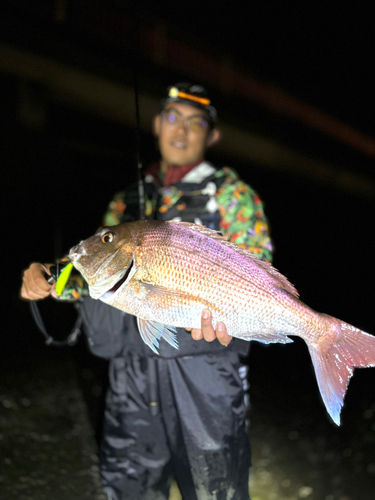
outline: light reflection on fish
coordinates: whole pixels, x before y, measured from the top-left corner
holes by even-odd
[[[340,424],[340,413],[347,387],[355,367],[375,366],[375,337],[331,316],[316,312],[299,300],[298,293],[285,277],[269,264],[260,260],[245,250],[228,241],[216,232],[199,225],[181,222],[139,221],[101,229],[93,236],[71,249],[69,256],[74,265],[88,283],[91,296],[137,317],[140,333],[144,341],[156,352],[161,337],[175,347],[179,347],[175,327],[200,328],[201,311],[207,307],[212,311],[213,326],[219,321],[224,322],[230,335],[247,340],[254,340],[266,343],[291,343],[289,336],[297,335],[307,343],[314,366],[320,392],[328,412],[336,424]]]

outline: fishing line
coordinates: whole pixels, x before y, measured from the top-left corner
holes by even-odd
[[[43,320],[36,302],[31,300],[30,304],[30,308],[35,322],[40,332],[42,333],[46,340],[45,343],[46,345],[63,346],[67,345],[71,346],[75,345],[81,332],[82,318],[78,316],[70,334],[68,336],[66,340],[60,341],[56,340],[48,334]]]
[[[44,336],[46,340],[46,345],[63,346],[67,345],[71,346],[75,345],[81,332],[82,318],[78,316],[71,331],[66,340],[58,341],[48,334],[38,306],[36,301],[31,301],[30,306],[31,312],[35,322],[39,330]],[[74,265],[69,260],[67,264],[65,261],[62,266],[60,262],[57,262],[57,265],[50,268],[51,275],[45,277],[50,285],[56,281],[56,294],[60,296],[69,278]]]

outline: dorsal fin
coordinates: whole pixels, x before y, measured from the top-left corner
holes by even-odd
[[[202,225],[181,221],[167,221],[168,224],[173,224],[181,226],[204,235],[217,241],[240,254],[249,258],[252,262],[274,277],[283,289],[295,297],[299,299],[299,294],[295,287],[290,283],[288,279],[269,263],[260,259],[256,256],[248,251],[229,241],[219,232],[208,228]]]

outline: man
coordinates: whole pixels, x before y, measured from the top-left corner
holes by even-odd
[[[218,324],[216,331],[212,328],[210,310],[202,311],[201,330],[178,330],[179,351],[161,341],[158,357],[141,341],[134,318],[97,301],[85,299],[81,308],[86,324],[90,348],[96,354],[110,359],[110,386],[107,395],[104,428],[100,454],[103,485],[109,499],[124,500],[167,500],[171,479],[176,478],[184,500],[249,500],[248,483],[250,465],[250,450],[246,427],[246,406],[240,373],[244,373],[240,358],[248,353],[248,342],[231,338],[223,324]],[[261,201],[255,192],[238,178],[237,174],[229,168],[217,169],[204,160],[205,150],[219,141],[220,133],[216,127],[217,114],[202,86],[188,84],[179,84],[169,89],[160,113],[154,120],[154,132],[158,139],[161,159],[157,165],[152,165],[145,173],[146,218],[194,222],[221,231],[227,238],[267,260],[271,259],[272,247]],[[139,202],[137,186],[130,187],[116,195],[104,217],[104,226],[139,219]],[[34,301],[53,293],[42,273],[49,267],[34,263],[25,273],[21,296]],[[77,279],[66,288],[65,298],[80,297],[85,286]],[[204,338],[207,342],[194,342]]]

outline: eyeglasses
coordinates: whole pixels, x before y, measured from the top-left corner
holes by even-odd
[[[186,131],[191,131],[195,133],[202,133],[209,128],[209,122],[202,116],[198,115],[194,115],[189,117],[185,117],[175,109],[171,108],[171,109],[161,111],[162,120],[166,127],[170,129],[178,129],[181,125],[183,123]]]

